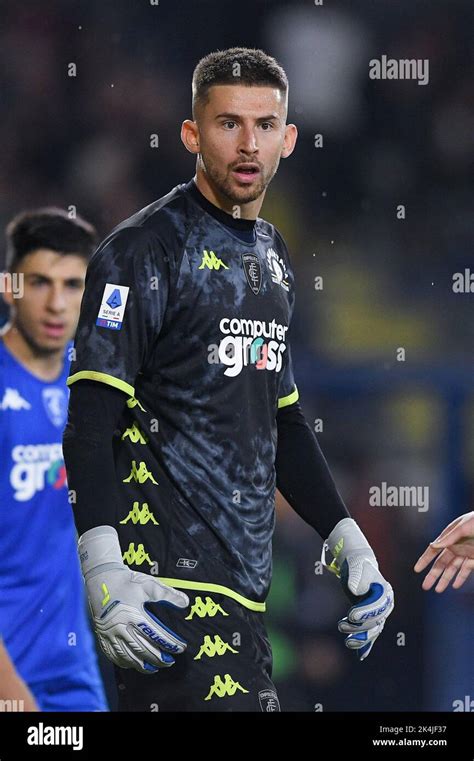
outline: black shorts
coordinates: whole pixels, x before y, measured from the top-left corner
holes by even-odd
[[[187,651],[176,657],[175,664],[148,676],[131,669],[116,669],[119,711],[143,711],[148,712],[179,711],[281,711],[275,687],[271,680],[272,666],[271,646],[264,626],[263,613],[251,611],[226,595],[207,592],[190,592],[186,589],[191,605],[183,612],[165,617],[162,608],[153,608],[153,613],[188,643]]]

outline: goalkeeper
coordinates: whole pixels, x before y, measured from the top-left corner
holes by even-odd
[[[196,175],[118,226],[99,247],[89,264],[71,371],[69,415],[63,445],[79,540],[80,557],[97,635],[104,651],[116,666],[120,711],[276,711],[281,709],[272,679],[272,656],[263,618],[271,577],[271,542],[275,519],[274,502],[276,485],[295,510],[326,539],[324,550],[352,605],[339,626],[348,647],[358,650],[361,660],[368,655],[393,607],[393,591],[379,570],[375,555],[341,500],[316,439],[302,413],[294,378],[288,333],[295,300],[294,278],[287,249],[278,229],[258,216],[266,190],[281,161],[292,153],[297,135],[296,125],[286,124],[288,85],[284,69],[262,51],[236,48],[207,55],[196,67],[193,78],[193,119],[182,124],[182,141],[197,158]]]

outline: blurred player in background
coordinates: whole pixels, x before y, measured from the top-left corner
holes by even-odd
[[[452,588],[458,589],[465,583],[474,567],[474,511],[463,515],[452,521],[428,547],[420,557],[413,569],[418,573],[422,571],[436,558],[435,562],[423,581],[422,588],[429,591],[437,581],[435,591],[442,592],[447,588],[453,578]]]
[[[0,447],[3,455],[0,482],[0,629],[15,667],[33,692],[41,710],[107,710],[84,602],[84,588],[77,556],[73,515],[69,502],[61,441],[66,420],[70,342],[76,329],[87,263],[96,241],[95,228],[80,219],[70,219],[64,211],[52,208],[22,213],[7,226],[7,270],[22,286],[16,295],[12,289],[3,295],[11,310],[11,318],[0,338]]]
[[[0,333],[8,321],[9,317],[9,310],[8,306],[3,299],[0,293]],[[6,272],[5,275],[6,277]]]
[[[340,578],[353,606],[339,628],[348,635],[346,644],[366,658],[393,607],[393,591],[378,569],[374,553],[340,498],[316,439],[300,409],[287,336],[296,293],[287,247],[276,227],[258,217],[266,190],[282,159],[292,154],[297,136],[296,125],[287,125],[288,83],[284,69],[262,51],[238,48],[211,54],[198,63],[193,79],[193,119],[182,123],[182,141],[197,159],[196,176],[118,226],[100,246],[89,264],[75,346],[77,353],[68,382],[71,386],[68,422],[63,440],[70,485],[78,493],[74,508],[82,566],[101,647],[117,667],[120,710],[279,711],[278,697],[272,679],[272,653],[262,618],[271,578],[271,548],[276,484],[295,510],[325,538],[333,559],[330,567]]]

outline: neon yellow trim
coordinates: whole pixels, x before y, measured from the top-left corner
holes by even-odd
[[[116,388],[133,397],[135,393],[134,387],[127,383],[110,375],[100,372],[88,370],[84,370],[75,373],[67,379],[66,384],[68,386],[81,379],[88,379],[101,382]]]
[[[330,565],[326,567],[332,572],[339,578],[341,577],[340,568],[338,561],[338,557],[342,551],[344,544],[344,537],[342,537],[336,544],[332,553],[334,558]]]
[[[110,594],[108,589],[105,583],[102,583],[102,592],[104,595],[104,597],[102,601],[102,607],[104,607],[110,600]]]
[[[337,563],[336,559],[334,559],[331,563],[331,564],[327,566],[327,569],[333,573],[339,578],[341,577],[340,569]]]
[[[263,612],[266,610],[266,602],[259,603],[252,601],[229,588],[221,585],[210,583],[200,582],[178,579],[157,577],[160,582],[176,588],[213,592],[225,595],[235,600],[247,608],[254,611]]]
[[[299,393],[297,388],[295,385],[295,390],[290,394],[284,397],[278,399],[278,407],[279,409],[286,406],[290,405],[296,402],[299,397]]]

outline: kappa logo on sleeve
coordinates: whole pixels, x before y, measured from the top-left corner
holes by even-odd
[[[106,283],[102,297],[101,306],[96,321],[97,326],[115,330],[120,330],[122,326],[126,304],[129,292],[129,287]]]

